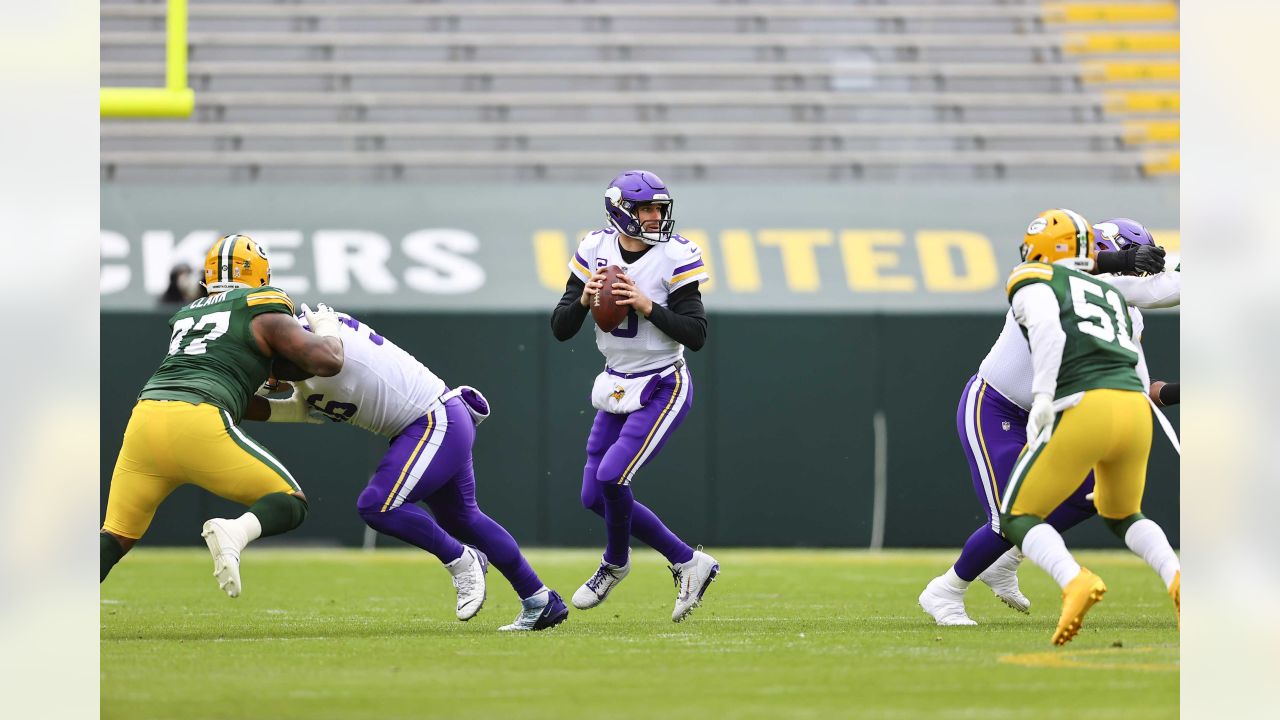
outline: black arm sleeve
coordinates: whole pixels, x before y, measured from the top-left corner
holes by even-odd
[[[571,274],[567,283],[565,292],[553,312],[551,319],[551,325],[553,333],[556,339],[563,342],[575,336],[582,326],[589,311],[579,301],[586,284],[576,276]]]
[[[1180,382],[1169,382],[1162,387],[1159,393],[1159,398],[1161,406],[1170,406],[1179,404],[1180,400]]]
[[[1133,269],[1132,265],[1128,263],[1124,251],[1099,251],[1096,256],[1094,274],[1120,274]]]
[[[700,350],[705,343],[707,332],[707,321],[698,283],[693,282],[672,292],[668,298],[668,308],[655,303],[648,320],[674,340],[694,351]]]

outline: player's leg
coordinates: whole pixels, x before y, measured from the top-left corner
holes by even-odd
[[[988,520],[971,534],[955,563],[946,573],[933,579],[919,596],[919,605],[941,625],[974,625],[964,606],[964,596],[971,582],[981,576],[1004,603],[1025,612],[1030,604],[1018,589],[1016,574],[1005,569],[1005,556],[1012,546],[999,532],[1000,513],[999,504],[1000,491],[1025,442],[1026,413],[974,375],[966,385],[957,409],[957,430],[963,452],[969,465],[974,490],[985,510]]]
[[[106,513],[100,534],[100,582],[104,580],[114,566],[146,532],[159,505],[179,484],[178,480],[164,474],[164,456],[170,449],[156,433],[164,430],[162,422],[157,422],[149,408],[156,401],[142,401],[134,408],[125,432],[123,442],[114,467],[109,492]]]
[[[1109,453],[1099,461],[1097,468],[1097,485],[1094,499],[1099,513],[1111,529],[1136,554],[1144,559],[1160,577],[1180,613],[1180,563],[1163,530],[1158,524],[1142,515],[1141,508],[1151,441],[1152,426],[1150,412],[1144,399],[1137,393],[1117,393],[1116,408],[1118,426],[1126,428],[1126,433],[1116,435]]]
[[[451,413],[447,406],[440,406],[415,422],[394,439],[368,484],[357,499],[357,510],[368,525],[379,532],[392,536],[434,555],[450,573],[457,592],[457,618],[466,621],[480,611],[486,596],[485,573],[489,562],[483,553],[464,545],[415,502],[425,499],[449,482],[469,459],[475,434],[474,422],[460,407]]]
[[[221,588],[231,597],[237,597],[242,589],[240,570],[241,554],[247,545],[256,539],[285,533],[301,525],[308,513],[306,498],[297,482],[284,465],[238,426],[227,412],[209,404],[194,405],[176,403],[164,403],[173,446],[183,450],[174,456],[182,475],[190,482],[219,496],[247,506],[247,512],[236,518],[214,518],[203,524],[202,535],[214,560],[214,574]]]
[[[683,367],[661,381],[653,397],[644,408],[628,416],[616,442],[607,451],[596,473],[606,504],[606,520],[612,544],[615,533],[621,539],[621,523],[611,523],[611,516],[623,517],[633,522],[635,501],[629,485],[637,472],[655,457],[687,416],[693,401],[693,384],[687,367]],[[646,535],[652,535],[648,542],[668,559],[678,590],[672,620],[678,623],[698,606],[706,590],[719,572],[719,564],[713,557],[690,546],[673,533],[653,515],[654,526],[645,528]]]
[[[1096,438],[1112,431],[1106,399],[1091,391],[1086,393],[1077,405],[1058,414],[1050,441],[1030,444],[1014,467],[1002,500],[1002,525],[1005,536],[1018,545],[1026,557],[1050,574],[1064,591],[1063,610],[1052,641],[1056,644],[1066,644],[1079,630],[1085,614],[1105,593],[1106,587],[1098,576],[1080,566],[1067,549],[1059,531],[1043,520],[1078,489],[1081,480],[1104,451]]]
[[[597,472],[605,454],[617,439],[626,420],[626,416],[597,411],[586,445],[587,459],[584,467],[581,500],[583,506],[604,518],[605,514],[604,492],[601,485],[597,480]],[[630,572],[629,551],[621,563],[615,565],[603,559],[595,572],[572,596],[572,604],[579,609],[589,609],[603,602],[611,592]]]
[[[475,499],[475,478],[472,458],[468,456],[452,479],[425,499],[438,523],[452,535],[473,543],[506,578],[521,600],[522,612],[515,622],[501,629],[508,630],[541,630],[559,624],[568,616],[567,608],[558,594],[546,587],[521,552],[517,543],[508,531],[481,511]],[[457,425],[470,419],[461,407],[457,408],[460,414],[455,417],[450,406],[452,422]]]

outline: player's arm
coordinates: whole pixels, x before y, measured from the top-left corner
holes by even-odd
[[[1042,281],[1025,285],[1017,290],[1011,299],[1015,320],[1025,328],[1032,356],[1034,370],[1032,387],[1033,395],[1046,394],[1052,399],[1056,392],[1056,388],[1066,336],[1060,324],[1058,302],[1050,286]]]
[[[553,312],[550,323],[556,340],[565,341],[573,337],[580,330],[587,315],[592,296],[599,291],[604,275],[597,272],[598,277],[593,275],[587,282],[583,280],[576,274],[571,274],[567,282],[565,292]]]
[[[1165,407],[1179,404],[1180,400],[1180,382],[1169,382],[1156,380],[1149,384],[1149,395],[1154,403],[1160,407]]]
[[[1118,275],[1106,280],[1124,296],[1128,304],[1142,309],[1174,307],[1180,305],[1181,273],[1175,270],[1144,277]]]
[[[697,282],[679,288],[669,295],[667,308],[652,302],[650,313],[646,316],[652,323],[670,337],[691,350],[698,351],[704,346],[708,327],[705,310]]]
[[[326,419],[307,405],[299,391],[295,387],[290,396],[282,399],[270,398],[255,394],[251,396],[243,419],[265,422],[283,422],[323,424]]]
[[[260,348],[267,357],[282,356],[295,364],[306,373],[322,377],[334,376],[342,369],[344,358],[342,343],[337,334],[336,317],[331,331],[312,323],[313,332],[305,331],[291,315],[283,313],[268,313],[255,316],[251,326]]]

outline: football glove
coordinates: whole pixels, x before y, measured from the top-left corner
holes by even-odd
[[[1156,274],[1164,271],[1166,251],[1162,247],[1143,245],[1131,245],[1125,249],[1117,251],[1101,251],[1097,253],[1096,263],[1097,273],[1134,275],[1141,274]]]
[[[1029,445],[1034,444],[1039,436],[1044,432],[1046,442],[1052,433],[1055,415],[1052,405],[1052,397],[1047,393],[1037,393],[1034,397],[1027,424],[1027,441]]]
[[[307,404],[296,390],[288,399],[275,399],[267,398],[271,411],[267,422],[279,422],[321,424],[325,423],[326,417]]]
[[[318,303],[316,310],[312,311],[306,303],[301,306],[302,313],[312,333],[322,337],[338,337],[341,323],[337,313],[331,308],[323,303]]]

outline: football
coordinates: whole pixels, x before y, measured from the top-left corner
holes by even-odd
[[[605,278],[601,289],[592,302],[591,311],[594,319],[598,327],[605,332],[609,332],[615,329],[624,321],[630,309],[630,305],[618,305],[615,301],[625,298],[615,296],[612,291],[612,284],[618,281],[618,276],[622,274],[622,269],[615,265],[611,265],[605,268]]]

